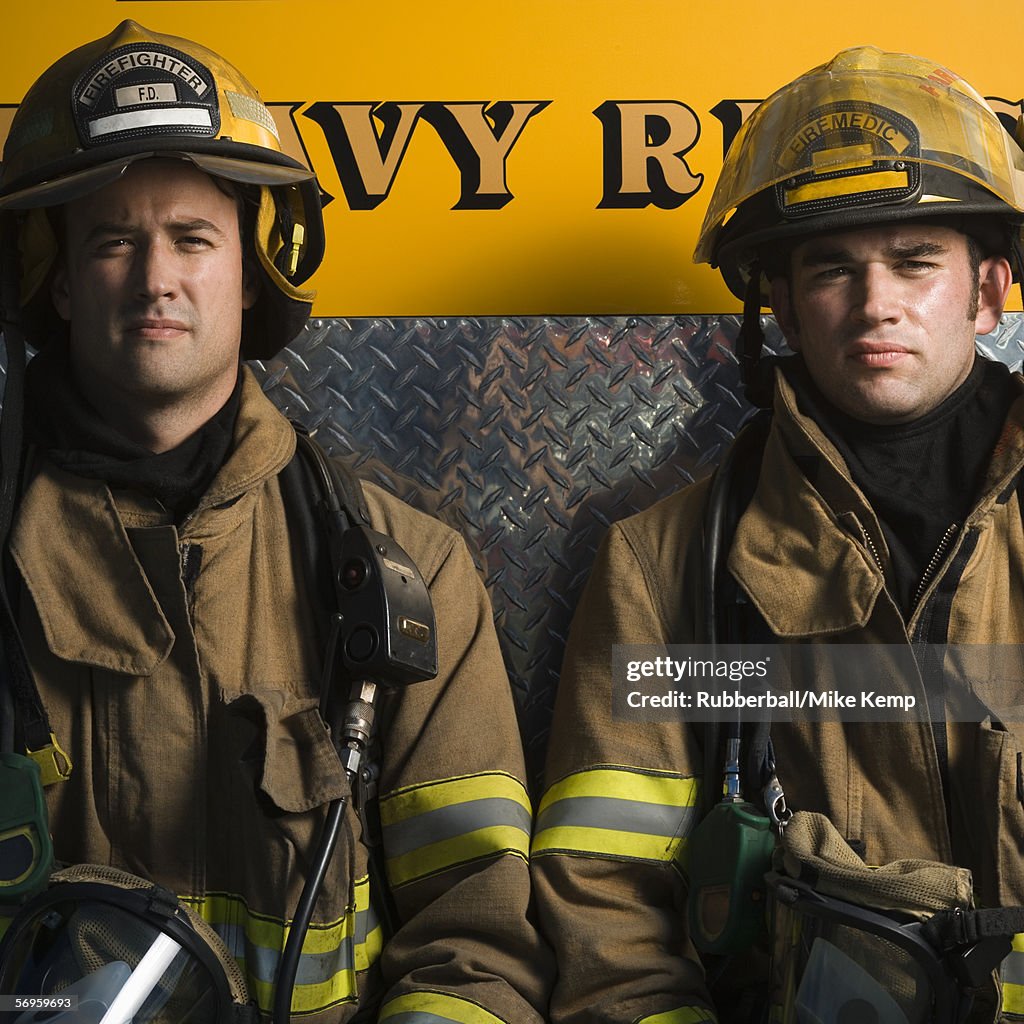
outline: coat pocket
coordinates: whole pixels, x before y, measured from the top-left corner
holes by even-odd
[[[226,700],[211,713],[211,755],[219,762],[211,795],[211,832],[220,835],[224,857],[217,873],[234,889],[242,878],[246,892],[253,894],[263,911],[286,917],[293,911],[330,802],[350,794],[345,774],[313,698],[298,698],[282,690],[267,689]],[[344,828],[334,859],[349,857]],[[332,888],[338,872],[330,872],[324,886]],[[344,903],[348,894],[339,892],[336,897]],[[348,824],[357,827],[349,813]],[[333,902],[325,888],[326,902]]]
[[[244,961],[250,988],[264,1012],[270,1009],[274,980],[291,922],[320,841],[329,802],[350,794],[343,768],[319,715],[315,698],[298,698],[283,690],[265,688],[224,700],[211,713],[211,757],[217,760],[216,796],[211,794],[210,829],[220,840],[211,844],[207,913],[235,956]],[[365,932],[368,913],[359,903],[367,887],[357,884],[366,871],[366,854],[360,842],[358,820],[349,804],[324,878],[299,963],[293,1007],[310,1014],[325,1006],[356,1001],[362,924]]]

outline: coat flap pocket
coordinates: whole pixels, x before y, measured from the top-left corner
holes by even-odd
[[[349,794],[349,789],[343,768],[319,713],[316,698],[299,698],[278,689],[241,695],[229,703],[229,711],[258,723],[263,738],[262,771],[259,780],[259,787],[281,811],[296,813],[307,811]]]

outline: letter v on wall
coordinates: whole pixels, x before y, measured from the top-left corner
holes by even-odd
[[[370,210],[376,208],[389,195],[424,103],[341,103],[315,102],[301,115],[315,122],[322,129],[349,206],[354,210]]]

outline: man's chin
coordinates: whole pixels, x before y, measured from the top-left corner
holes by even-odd
[[[831,399],[838,408],[849,416],[867,423],[879,425],[894,425],[911,421],[924,414],[921,408],[922,397],[904,382],[895,380],[881,381],[876,379],[869,382],[861,382],[834,392]]]

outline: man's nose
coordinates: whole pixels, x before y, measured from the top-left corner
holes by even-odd
[[[170,247],[158,241],[152,241],[140,247],[136,260],[136,290],[140,297],[149,300],[164,297],[173,297],[177,290],[174,254]]]
[[[860,276],[855,300],[854,315],[857,319],[870,324],[878,324],[898,321],[902,314],[900,283],[889,267],[879,264],[871,263],[866,266]]]

